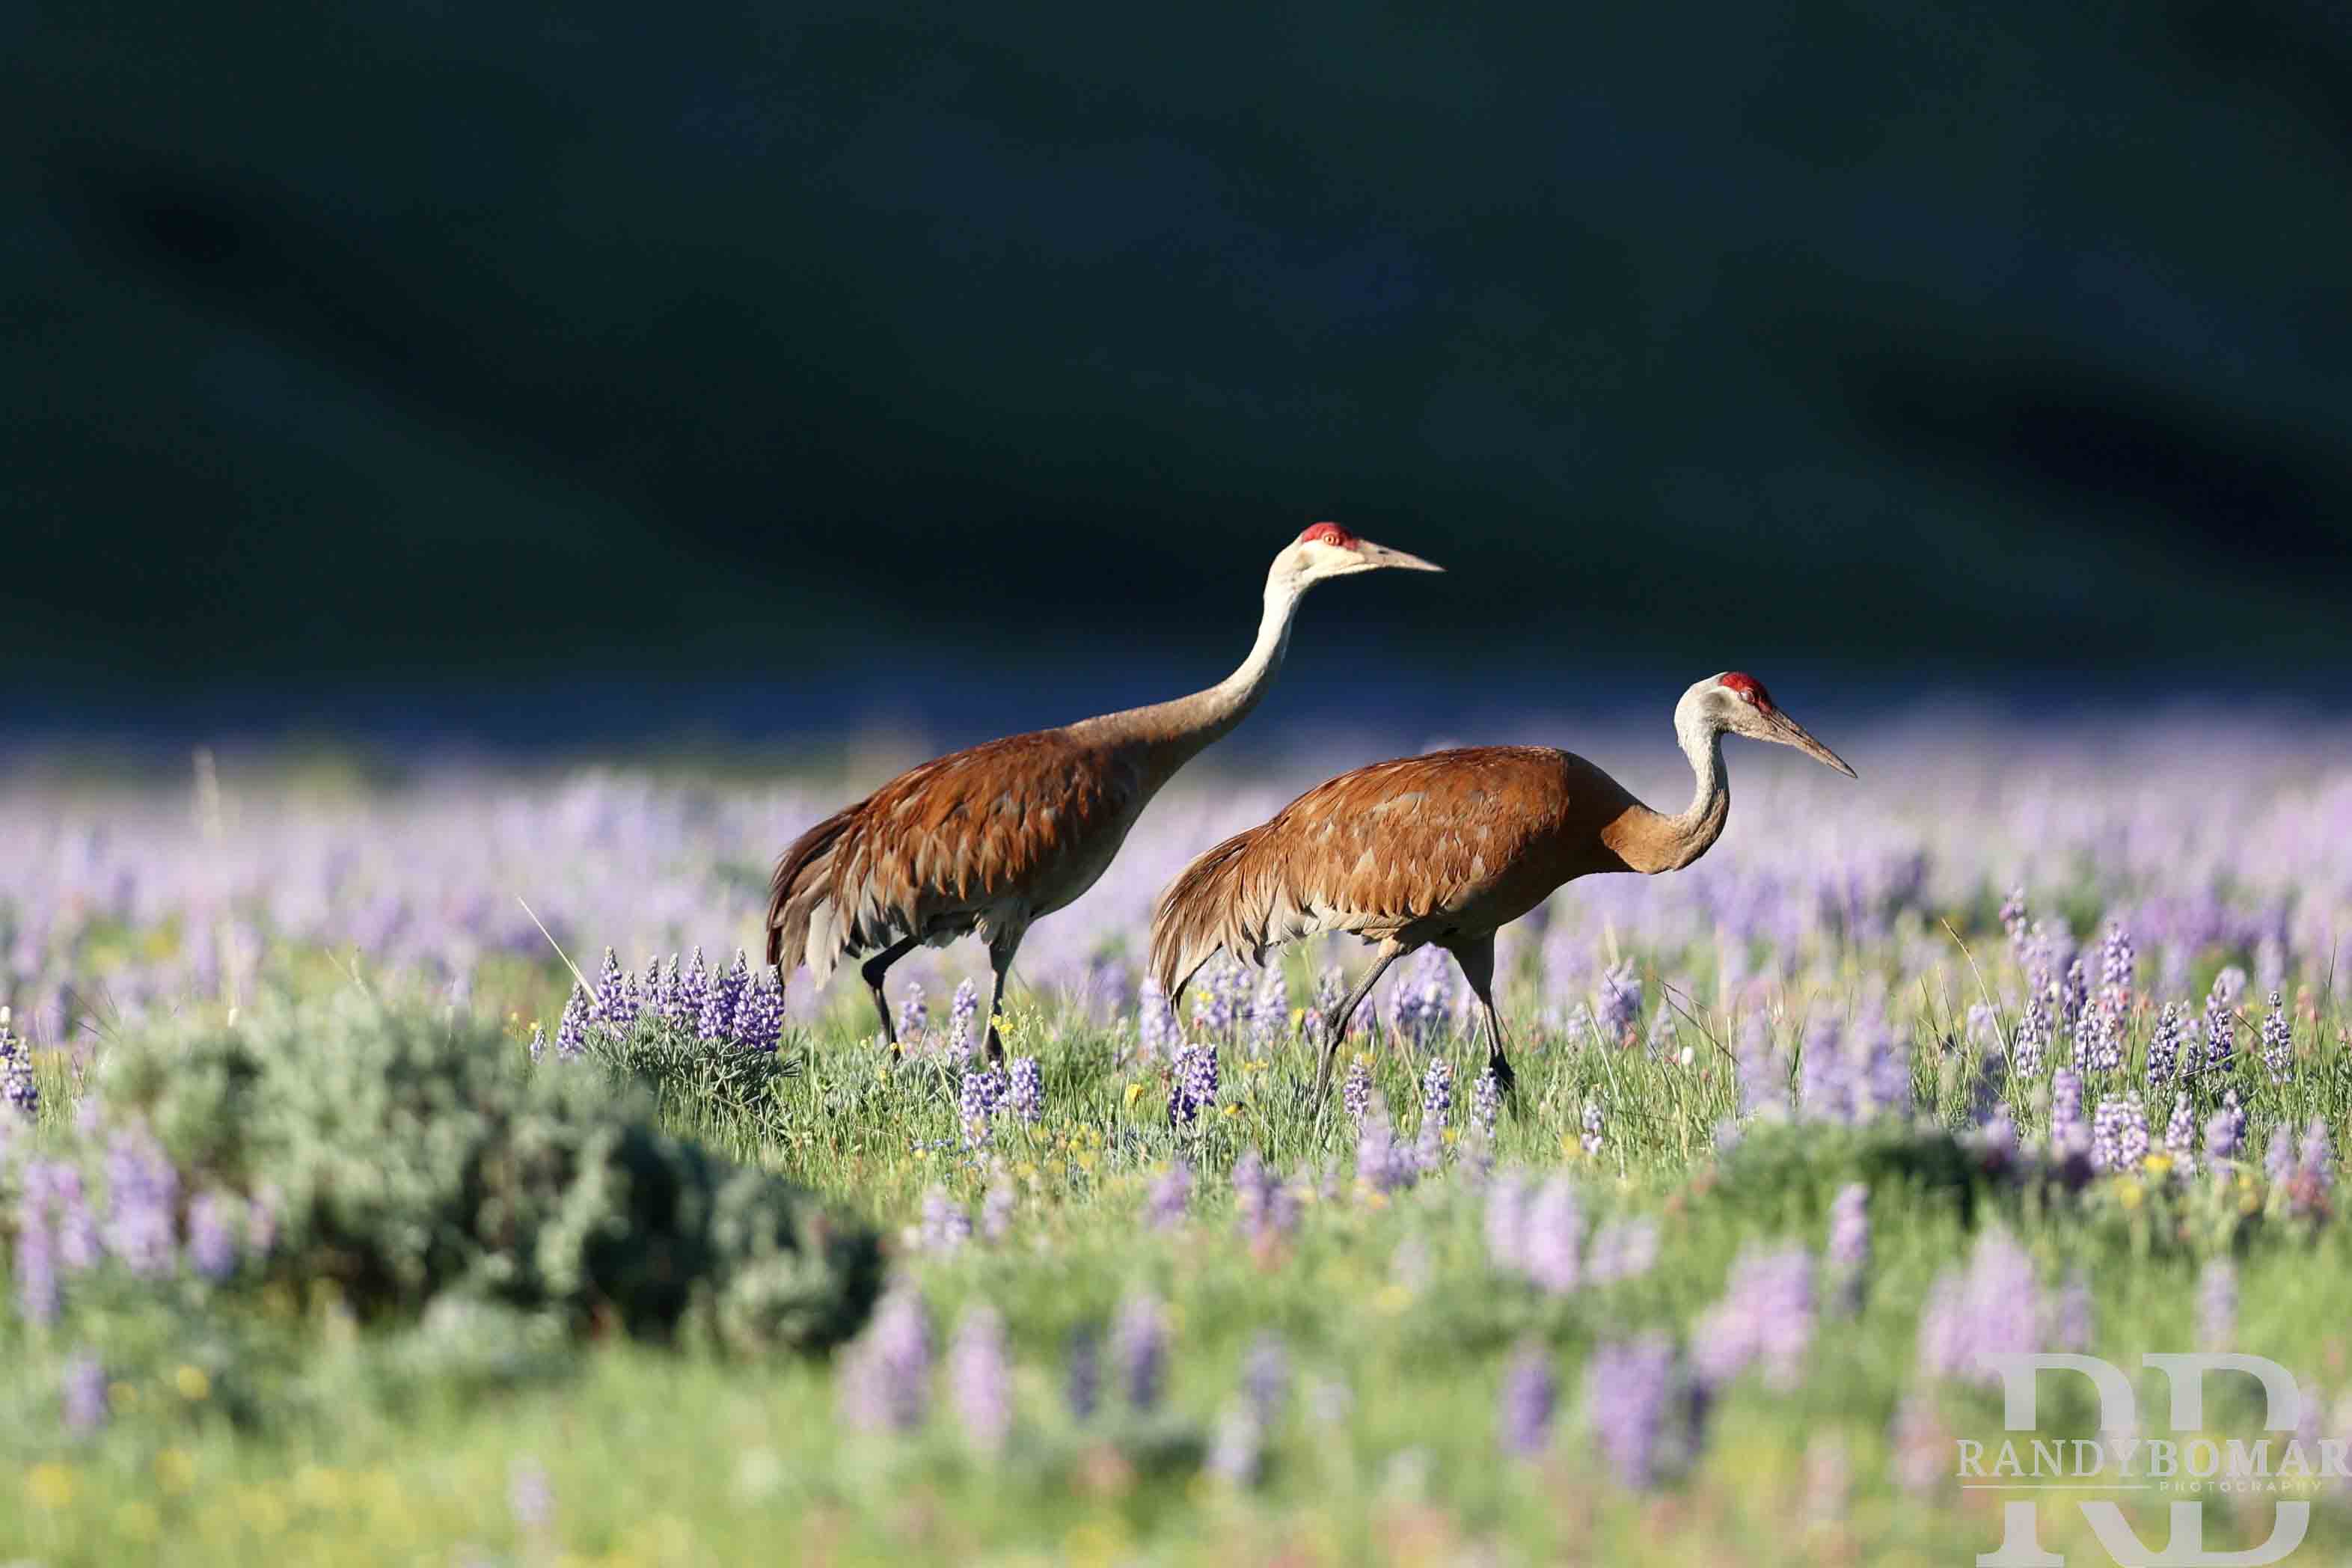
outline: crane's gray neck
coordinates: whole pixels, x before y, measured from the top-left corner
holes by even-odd
[[[1164,754],[1160,759],[1167,773],[1236,727],[1264,697],[1282,665],[1296,613],[1307,585],[1279,569],[1270,573],[1264,594],[1261,621],[1249,653],[1233,673],[1214,686],[1185,697],[1085,721],[1072,730],[1097,733],[1105,740],[1145,742]]]
[[[1666,820],[1675,854],[1671,868],[1682,868],[1704,855],[1720,835],[1727,824],[1730,795],[1722,753],[1723,729],[1705,712],[1700,703],[1686,698],[1675,710],[1676,738],[1695,773],[1695,793],[1687,810]]]

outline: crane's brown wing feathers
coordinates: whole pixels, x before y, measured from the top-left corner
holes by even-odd
[[[1163,896],[1154,921],[1153,969],[1171,992],[1221,947],[1249,963],[1261,962],[1266,948],[1317,931],[1345,931],[1374,939],[1436,940],[1455,927],[1486,929],[1525,911],[1567,877],[1602,867],[1573,865],[1571,823],[1614,816],[1631,797],[1583,760],[1548,748],[1489,747],[1440,752],[1378,763],[1341,775],[1301,795],[1269,822],[1225,842],[1195,860]]]
[[[821,978],[842,954],[871,952],[909,935],[928,938],[969,930],[998,912],[1017,920],[1076,896],[1066,884],[1100,868],[1102,837],[1129,819],[1141,787],[1137,771],[1114,750],[1083,744],[1058,729],[1004,738],[926,763],[887,782],[864,800],[808,831],[778,862],[769,910],[771,962],[806,963]]]

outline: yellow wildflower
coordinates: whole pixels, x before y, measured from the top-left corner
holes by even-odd
[[[165,1492],[175,1494],[184,1492],[193,1485],[196,1469],[194,1461],[186,1451],[173,1447],[162,1450],[155,1458],[154,1468],[158,1482]]]
[[[173,1384],[183,1397],[192,1403],[202,1402],[210,1396],[211,1385],[207,1374],[200,1368],[189,1363],[182,1363],[173,1373]]]
[[[45,1461],[32,1467],[26,1478],[26,1490],[34,1505],[46,1511],[62,1510],[71,1503],[75,1490],[74,1472],[65,1465],[52,1461]]]

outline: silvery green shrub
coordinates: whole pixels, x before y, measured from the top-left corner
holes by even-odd
[[[551,1063],[533,1072],[493,1028],[435,1010],[388,1006],[349,990],[325,1001],[261,1005],[232,1024],[187,1020],[133,1033],[105,1052],[96,1089],[107,1121],[142,1120],[182,1169],[184,1186],[229,1189],[268,1205],[278,1232],[265,1271],[292,1280],[331,1279],[360,1314],[414,1313],[449,1292],[531,1310],[559,1310],[581,1328],[666,1338],[692,1315],[736,1349],[823,1349],[856,1331],[879,1286],[881,1255],[872,1232],[831,1215],[807,1192],[660,1131],[645,1099],[584,1063]]]

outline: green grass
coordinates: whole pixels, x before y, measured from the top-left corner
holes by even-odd
[[[971,1451],[938,1382],[930,1422],[911,1436],[863,1432],[840,1421],[829,1362],[546,1334],[532,1324],[356,1324],[331,1294],[272,1286],[201,1300],[116,1394],[103,1432],[70,1438],[48,1414],[77,1318],[44,1332],[0,1314],[16,1430],[0,1445],[0,1554],[48,1563],[941,1562],[1968,1562],[2000,1539],[1998,1495],[1958,1489],[1947,1442],[1935,1485],[1916,1493],[1895,1484],[1890,1421],[1916,1377],[1920,1304],[1987,1226],[2007,1226],[2052,1285],[2079,1268],[2094,1288],[2095,1351],[2134,1368],[2142,1351],[2194,1349],[2193,1297],[2207,1258],[2239,1260],[2241,1349],[2277,1358],[2332,1399],[2352,1385],[2343,1304],[2352,1283],[2352,1226],[2294,1215],[2258,1183],[2112,1178],[2081,1194],[1957,1182],[1940,1135],[1761,1126],[1720,1155],[1715,1131],[1737,1109],[1724,1026],[1696,1010],[1690,1067],[1518,1035],[1519,1092],[1486,1158],[1579,1176],[1589,1216],[1654,1218],[1661,1256],[1646,1275],[1554,1299],[1488,1264],[1480,1186],[1457,1140],[1446,1172],[1388,1196],[1356,1186],[1353,1127],[1335,1104],[1315,1115],[1304,1048],[1226,1058],[1226,1110],[1190,1133],[1167,1126],[1165,1068],[1124,1065],[1118,1036],[1034,1010],[1015,1013],[1011,1048],[1041,1060],[1048,1112],[1034,1128],[1002,1117],[985,1155],[961,1150],[954,1073],[929,1059],[886,1070],[847,1006],[816,1032],[795,1035],[754,1092],[711,1094],[692,1064],[642,1058],[671,1129],[812,1187],[885,1228],[943,1348],[966,1308],[986,1302],[1004,1314],[1017,1366],[1014,1437],[993,1461]],[[1583,1428],[1578,1376],[1594,1346],[1656,1328],[1679,1337],[1717,1299],[1741,1247],[1780,1238],[1821,1247],[1831,1196],[1853,1179],[1870,1182],[1874,1257],[1859,1316],[1823,1318],[1801,1384],[1775,1393],[1750,1373],[1713,1410],[1696,1463],[1652,1493],[1619,1486]],[[1164,1299],[1175,1333],[1164,1409],[1072,1418],[1060,1397],[1066,1347],[1139,1291]],[[1292,1386],[1255,1486],[1215,1480],[1198,1463],[1253,1343],[1272,1331],[1288,1347]],[[2246,1069],[2256,1151],[2272,1120],[2326,1117],[2343,1143],[2352,1077],[2336,1017],[2305,1033],[2296,1084],[2276,1091]],[[1561,1378],[1561,1410],[1545,1455],[1511,1459],[1496,1443],[1497,1385],[1515,1345],[1545,1345]],[[1255,1249],[1239,1238],[1226,1173],[1246,1147],[1317,1189],[1292,1237]],[[1962,1124],[1974,1055],[1948,1044],[1962,996],[1906,1007],[1927,1123]],[[1010,1236],[939,1255],[902,1244],[931,1188],[971,1208],[998,1182],[1018,1196]],[[1932,1404],[1948,1436],[2000,1439],[1999,1399],[1979,1390],[1936,1387]],[[2208,1547],[2252,1545],[2269,1531],[2273,1498],[2209,1504]],[[1405,1139],[1419,1120],[1419,1064],[1383,1047],[1370,1060]],[[1148,1224],[1150,1186],[1181,1155],[1198,1176],[1190,1215],[1171,1229]],[[2042,1543],[2081,1563],[2107,1561],[2070,1508],[2044,1505]],[[537,1466],[554,1497],[543,1531],[519,1522],[511,1493]],[[2095,1414],[2052,1385],[2042,1433],[2089,1436]],[[2253,1424],[2251,1395],[2216,1384],[2210,1414],[2234,1434]],[[1453,1039],[1457,1127],[1484,1051]],[[2306,1552],[2347,1542],[2347,1514],[2326,1500]],[[51,1125],[70,1116],[70,1085],[54,1059],[43,1065]],[[1578,1114],[1594,1100],[1608,1129],[1598,1158],[1577,1147]],[[2162,1540],[2161,1500],[2129,1506],[2147,1540]]]

